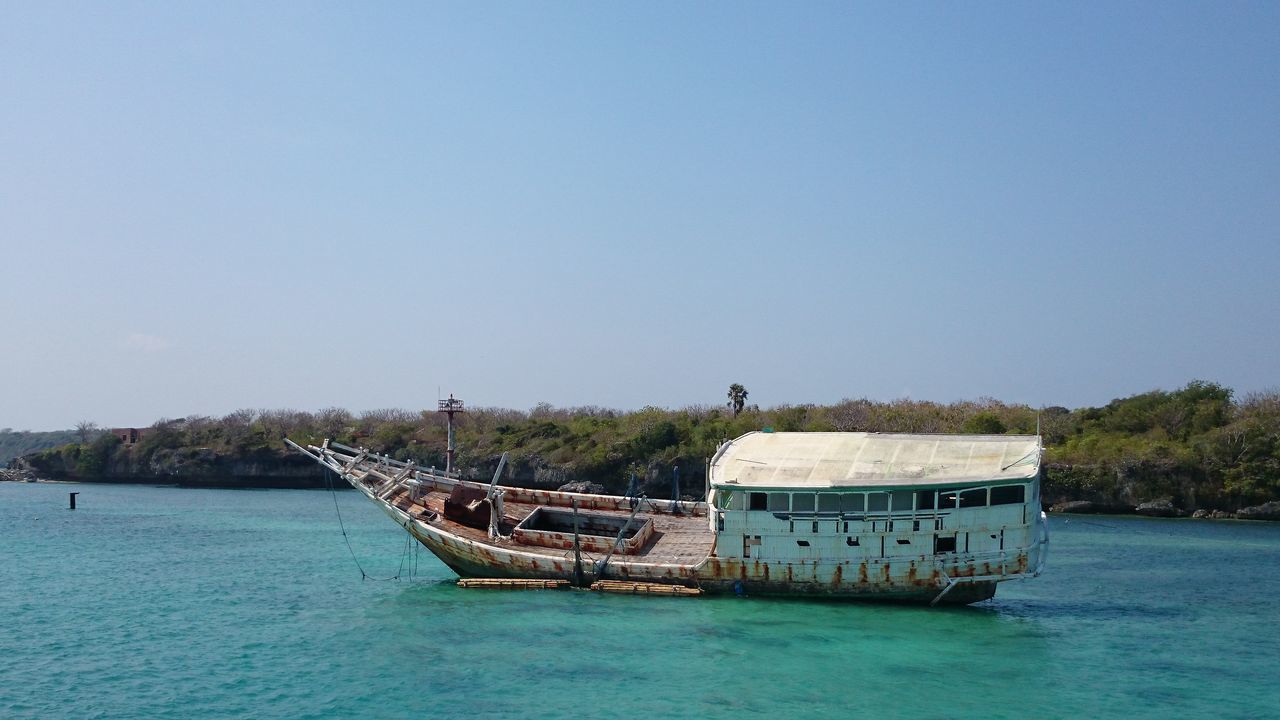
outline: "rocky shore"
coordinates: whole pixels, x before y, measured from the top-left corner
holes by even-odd
[[[1233,512],[1215,509],[1211,510],[1203,508],[1190,512],[1177,507],[1168,498],[1140,503],[1136,505],[1117,505],[1084,500],[1063,501],[1052,504],[1047,511],[1051,513],[1086,514],[1134,514],[1151,517],[1162,517],[1166,518],[1189,517],[1197,519],[1228,519],[1280,521],[1280,501],[1273,501],[1255,506],[1245,507]]]
[[[0,482],[8,481],[15,482],[36,482],[40,480],[32,471],[25,469],[0,469]]]

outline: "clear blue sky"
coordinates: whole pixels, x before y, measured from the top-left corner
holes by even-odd
[[[433,407],[439,387],[477,405],[592,404],[623,408],[722,403],[729,382],[742,382],[761,406],[858,398],[955,400],[991,396],[1010,402],[1077,407],[1201,377],[1247,392],[1280,384],[1280,3],[499,3],[253,3],[5,2],[0,25],[0,328],[0,427],[55,430],[85,419],[108,425],[145,425],[161,417],[226,413],[238,408]]]

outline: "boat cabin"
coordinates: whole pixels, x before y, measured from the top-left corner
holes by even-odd
[[[1027,552],[1038,545],[1040,442],[1037,436],[923,435],[860,433],[787,433],[753,432],[723,445],[712,460],[709,472],[717,557],[768,562],[868,562],[913,561],[921,571],[935,567],[963,574],[1003,576],[1027,572]]]

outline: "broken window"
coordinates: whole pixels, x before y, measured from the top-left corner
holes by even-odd
[[[794,493],[791,499],[791,510],[798,512],[812,512],[815,508],[815,495],[812,493]]]
[[[896,513],[909,512],[913,510],[913,492],[908,490],[892,491],[891,498],[891,503],[892,511]]]
[[[883,492],[867,493],[868,507],[868,512],[884,512],[888,510],[888,501],[889,497],[888,493]]]
[[[922,490],[916,492],[916,506],[917,510],[931,510],[935,508],[935,492],[931,490]]]
[[[962,490],[960,493],[959,508],[977,507],[983,507],[987,505],[987,488],[974,488],[976,489]]]
[[[865,510],[865,496],[861,493],[845,493],[841,495],[841,510],[844,512],[851,512],[860,513]]]
[[[991,489],[990,500],[990,505],[1017,504],[1025,503],[1025,486],[1021,485],[995,487]]]
[[[750,494],[750,498],[749,510],[767,510],[767,494],[762,492],[752,492]]]
[[[841,508],[841,495],[836,493],[821,493],[817,495],[817,507],[819,512],[838,512]]]
[[[935,536],[935,543],[934,554],[947,553],[952,553],[956,551],[956,538],[953,534],[952,536]]]

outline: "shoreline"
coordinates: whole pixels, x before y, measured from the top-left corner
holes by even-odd
[[[1055,502],[1041,506],[1046,513],[1057,516],[1102,517],[1143,517],[1159,519],[1192,520],[1235,520],[1245,522],[1280,522],[1280,500],[1244,508],[1236,512],[1203,509],[1187,512],[1166,503],[1143,503],[1154,507],[1136,506],[1128,510],[1084,500]],[[236,478],[230,478],[183,481],[169,478],[151,480],[135,478],[121,479],[52,479],[35,477],[25,472],[6,470],[0,472],[0,482],[76,485],[128,485],[201,489],[240,490],[351,490],[347,483],[319,484],[307,479],[285,478],[264,482],[247,481]]]

